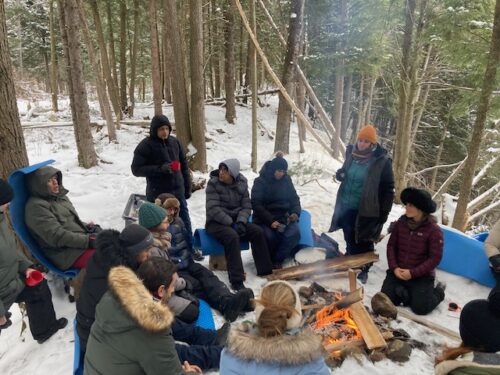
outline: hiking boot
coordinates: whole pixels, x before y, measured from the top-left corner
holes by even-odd
[[[238,315],[242,312],[249,301],[253,296],[253,291],[251,294],[248,289],[244,288],[236,293],[228,296],[223,297],[221,307],[222,307],[221,311],[227,321],[232,322],[237,319]]]
[[[37,340],[38,344],[42,344],[55,334],[57,331],[66,327],[69,321],[65,318],[61,318],[56,321],[56,322],[52,328],[51,328],[47,334]]]
[[[246,305],[244,306],[243,311],[245,312],[249,312],[254,311],[255,308],[254,297],[255,299],[254,295],[253,290],[249,288],[246,288],[250,296],[250,297]]]
[[[230,331],[231,326],[230,323],[226,322],[216,331],[216,340],[215,344],[221,346],[226,346],[228,335]]]
[[[192,255],[194,260],[197,261],[203,261],[205,258],[202,254],[200,250],[198,249],[194,249]]]
[[[438,297],[439,301],[443,301],[445,296],[445,294],[446,284],[442,282],[437,282],[437,283],[434,290],[435,295]]]
[[[235,291],[239,291],[247,288],[245,286],[243,283],[244,282],[234,282],[236,283],[231,283],[231,288]]]

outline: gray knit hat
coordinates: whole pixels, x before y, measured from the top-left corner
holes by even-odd
[[[153,228],[162,223],[167,216],[167,213],[165,209],[155,204],[149,202],[145,202],[140,206],[138,214],[139,224],[145,228],[149,229]]]
[[[119,238],[121,244],[126,251],[132,255],[136,255],[140,253],[148,248],[153,245],[154,239],[152,233],[145,228],[137,224],[133,223],[129,225],[120,233]]]

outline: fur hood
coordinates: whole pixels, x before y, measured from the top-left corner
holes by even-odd
[[[154,300],[152,296],[132,270],[126,267],[120,266],[112,269],[109,275],[108,282],[110,291],[118,301],[127,315],[148,332],[159,332],[164,331],[170,327],[173,321],[174,317],[169,308],[161,303]]]
[[[500,352],[496,353],[467,353],[455,360],[447,360],[440,363],[435,367],[435,375],[445,375],[456,369],[463,367],[469,368],[473,368],[478,371],[482,369],[488,370],[492,372],[494,370],[500,372]]]
[[[320,338],[308,329],[295,335],[282,335],[270,338],[265,338],[257,335],[257,331],[255,325],[246,321],[237,328],[233,328],[230,333],[228,339],[227,350],[234,355],[244,360],[253,360],[257,362],[276,362],[288,366],[293,366],[300,365],[314,361],[322,356],[322,348]]]

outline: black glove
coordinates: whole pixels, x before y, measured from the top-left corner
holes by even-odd
[[[90,249],[95,249],[96,247],[96,237],[95,235],[91,235],[89,236],[88,247]]]
[[[237,222],[235,228],[235,229],[239,236],[243,236],[246,232],[246,224],[242,222]]]
[[[298,221],[298,215],[295,213],[293,213],[288,216],[288,222],[290,223]]]
[[[173,172],[172,168],[171,167],[170,162],[166,162],[160,166],[160,168],[161,172],[169,174],[172,174]]]
[[[345,179],[346,175],[346,172],[344,168],[341,168],[336,171],[336,175],[335,176],[337,181],[341,182]]]
[[[494,272],[499,273],[500,273],[500,254],[499,254],[489,257],[489,260],[491,265]]]
[[[191,190],[185,189],[184,196],[186,200],[190,198],[192,194]]]

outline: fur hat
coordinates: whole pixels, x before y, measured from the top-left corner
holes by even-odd
[[[3,180],[4,179],[0,179],[0,205],[3,205],[10,202],[13,199],[14,193],[12,188],[8,182]]]
[[[119,237],[120,243],[125,250],[131,255],[133,256],[137,255],[148,248],[153,245],[154,239],[152,233],[145,228],[137,224],[133,223],[126,227],[120,234]]]
[[[167,212],[161,207],[155,204],[148,202],[144,202],[139,209],[138,216],[139,220],[139,224],[145,228],[149,229],[155,227],[163,222],[167,215]]]
[[[270,168],[273,173],[277,170],[282,170],[286,172],[288,168],[288,164],[286,160],[284,159],[283,154],[282,152],[278,152],[275,158],[271,160],[270,164]]]
[[[297,313],[293,314],[287,321],[287,328],[288,330],[299,327],[302,319],[301,301],[298,293],[295,289],[289,282],[281,280],[276,280],[267,283],[263,288],[264,289],[269,286],[275,284],[283,284],[289,287],[293,292],[295,296],[295,309]],[[256,321],[258,321],[260,316],[264,309],[264,306],[258,303],[255,308],[255,313]]]
[[[376,130],[374,126],[370,124],[369,124],[359,130],[357,137],[357,140],[364,139],[369,140],[372,144],[376,144],[377,142],[377,134]]]
[[[474,300],[467,303],[463,308],[460,317],[459,329],[462,340],[465,346],[478,350],[489,352],[495,352],[500,351],[500,317],[495,315],[490,309],[489,304],[487,300]]]
[[[417,208],[425,213],[430,214],[436,212],[436,203],[432,199],[431,195],[425,190],[412,187],[408,187],[401,192],[400,198],[403,204],[411,203],[413,205]]]

